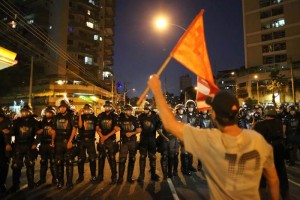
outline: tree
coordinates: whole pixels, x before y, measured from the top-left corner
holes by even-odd
[[[275,70],[270,73],[270,77],[271,79],[269,83],[267,85],[267,89],[270,91],[272,91],[272,102],[276,108],[276,104],[275,99],[282,91],[283,85],[284,87],[286,83],[285,79],[285,75],[282,74],[281,75],[279,70]],[[277,91],[278,95],[275,96],[275,91]]]

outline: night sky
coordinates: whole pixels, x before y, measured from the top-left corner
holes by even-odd
[[[243,31],[242,4],[242,0],[118,0],[116,4],[116,9],[115,44],[114,65],[115,81],[128,82],[126,88],[129,89],[135,88],[135,92],[128,92],[128,97],[139,96],[146,88],[149,75],[156,73],[175,45],[183,33],[183,30],[171,25],[165,32],[157,31],[153,24],[153,20],[158,14],[162,13],[169,17],[170,22],[181,26],[187,28],[192,21],[203,8],[204,10],[204,20],[206,40],[208,51],[213,72],[215,73],[220,70],[237,68],[244,65]],[[188,73],[193,79],[193,84],[196,85],[196,76],[191,73],[183,66],[173,59],[172,59],[162,74],[161,79],[167,83],[166,87],[167,91],[177,95],[180,93],[179,84],[179,77]]]

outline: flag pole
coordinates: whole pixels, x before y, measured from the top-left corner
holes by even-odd
[[[164,70],[171,59],[172,57],[170,53],[169,55],[159,69],[156,74],[159,76],[163,71]],[[148,85],[147,87],[142,94],[137,102],[138,107],[145,98],[150,89]]]

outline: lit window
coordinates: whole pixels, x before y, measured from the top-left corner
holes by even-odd
[[[85,64],[92,65],[93,61],[93,58],[85,56],[84,61]]]
[[[94,28],[94,24],[91,22],[86,22],[87,27],[94,29],[92,28]]]
[[[33,24],[34,22],[34,20],[32,19],[28,21],[28,24]]]
[[[98,40],[99,39],[99,35],[94,35],[94,40]]]
[[[87,10],[87,14],[90,15],[91,14],[90,10]]]
[[[98,39],[101,41],[104,39],[101,37]]]
[[[49,29],[52,29],[52,26],[50,24]]]

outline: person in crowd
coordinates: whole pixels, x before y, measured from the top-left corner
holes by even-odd
[[[88,104],[85,104],[78,114],[78,140],[81,142],[78,142],[78,151],[79,149],[78,158],[78,170],[79,176],[76,181],[76,185],[77,184],[81,183],[84,179],[84,164],[86,159],[86,155],[88,155],[91,178],[92,183],[96,181],[96,160],[97,154],[96,156],[95,140],[96,126],[97,120],[93,110],[92,105]]]
[[[280,119],[276,119],[277,112],[274,106],[267,106],[264,111],[265,116],[265,120],[259,121],[255,124],[254,129],[256,131],[263,135],[263,136],[269,144],[273,146],[274,159],[276,170],[279,178],[280,186],[280,193],[283,200],[289,199],[289,186],[287,174],[284,157],[284,148],[285,148],[284,144],[283,125]],[[266,185],[264,177],[262,177],[261,187],[266,187]]]
[[[137,143],[137,138],[136,134],[140,133],[142,131],[141,129],[141,125],[137,117],[136,117],[132,115],[133,109],[134,108],[130,105],[128,104],[124,106],[124,108],[125,114],[120,116],[118,120],[117,126],[120,131],[121,145],[119,155],[119,172],[118,177],[117,184],[122,184],[127,156],[127,154],[129,154],[129,158],[127,172],[127,182],[131,184],[135,183],[132,177],[134,169],[135,159],[136,161]]]
[[[47,107],[43,109],[41,116],[42,116],[42,120],[40,123],[40,129],[42,129],[41,140],[39,151],[41,157],[40,164],[40,178],[38,182],[36,184],[37,187],[45,183],[46,183],[46,177],[48,166],[48,162],[50,162],[50,169],[52,176],[52,184],[56,185],[57,181],[57,169],[55,165],[54,153],[55,131],[53,130],[54,124],[54,118],[56,115],[56,109],[52,106],[47,106]]]
[[[98,150],[99,154],[98,161],[98,175],[97,179],[99,183],[100,182],[103,181],[104,175],[103,175],[106,157],[108,161],[111,171],[111,184],[115,184],[117,180],[116,181],[117,176],[116,163],[116,159],[117,145],[116,140],[117,124],[118,115],[114,112],[112,102],[110,101],[105,101],[104,107],[105,111],[99,114],[97,118],[97,122],[96,129],[99,136]]]
[[[139,115],[138,119],[141,125],[140,142],[139,147],[140,157],[139,161],[140,173],[138,179],[139,183],[144,181],[145,173],[146,159],[148,155],[149,158],[151,176],[151,180],[155,181],[159,181],[159,177],[156,173],[156,131],[157,131],[162,128],[161,127],[161,122],[159,117],[157,113],[153,110],[152,106],[149,102],[145,102],[144,107],[144,111],[143,113]]]
[[[178,121],[170,111],[167,104],[161,89],[161,84],[158,75],[151,75],[148,84],[155,98],[160,117],[166,130],[170,132],[184,142],[187,151],[195,155],[203,161],[203,167],[206,173],[206,177],[210,190],[210,199],[260,199],[259,190],[260,177],[263,172],[266,178],[270,197],[275,200],[279,199],[279,182],[274,163],[272,147],[260,134],[254,131],[239,128],[237,124],[237,119],[239,104],[237,99],[233,94],[226,91],[220,91],[214,97],[208,96],[206,99],[206,103],[212,106],[212,117],[218,129],[200,129]]]
[[[78,122],[75,121],[74,114],[70,109],[69,104],[66,100],[61,100],[59,107],[59,112],[56,117],[54,123],[54,129],[56,133],[55,142],[55,157],[57,169],[57,180],[58,178],[57,186],[58,190],[62,188],[64,184],[64,163],[66,163],[66,169],[67,181],[66,185],[68,190],[71,190],[73,187],[73,162],[74,158],[72,149],[73,147],[73,140],[77,132]]]

